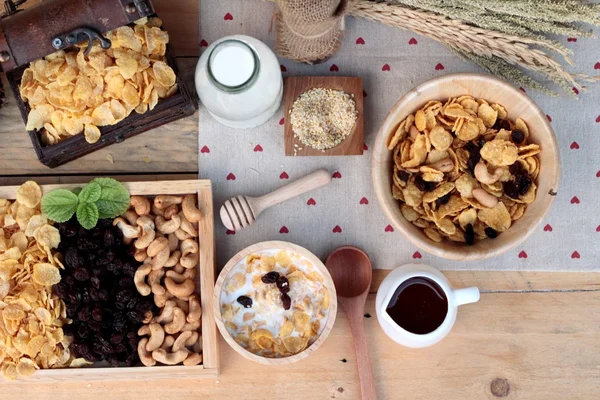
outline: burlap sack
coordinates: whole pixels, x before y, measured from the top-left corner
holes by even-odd
[[[324,61],[338,50],[340,46],[344,27],[344,14],[347,4],[347,0],[276,0],[280,10],[275,16],[277,29],[276,50],[282,57],[311,64]]]

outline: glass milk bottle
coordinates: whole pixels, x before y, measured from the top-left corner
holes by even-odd
[[[281,104],[283,92],[283,82],[279,63],[275,55],[268,46],[253,37],[242,35],[235,35],[222,38],[207,48],[200,58],[195,73],[195,83],[197,92],[202,103],[216,120],[222,124],[231,127],[241,129],[253,128],[264,123],[272,117]]]

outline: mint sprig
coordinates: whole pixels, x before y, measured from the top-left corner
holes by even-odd
[[[55,189],[42,197],[42,212],[50,219],[59,223],[68,221],[75,214],[82,227],[89,230],[96,226],[98,219],[113,218],[126,212],[130,204],[130,195],[123,184],[111,178],[96,178],[82,188],[76,188],[72,191],[64,189]]]

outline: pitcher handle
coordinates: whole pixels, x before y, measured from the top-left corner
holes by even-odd
[[[455,289],[453,292],[457,307],[458,306],[466,304],[478,302],[480,298],[480,292],[477,287],[473,286],[473,287],[464,288],[460,289]]]

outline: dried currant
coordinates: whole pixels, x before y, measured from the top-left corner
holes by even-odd
[[[473,245],[475,241],[475,234],[474,229],[472,224],[467,224],[465,228],[464,236],[466,244],[469,245]]]
[[[498,118],[492,128],[499,131],[500,129],[511,130],[511,124],[509,120],[503,119]]]
[[[447,193],[447,194],[439,198],[435,201],[438,206],[446,204],[449,202],[451,195],[451,193]]]
[[[268,273],[264,275],[263,275],[261,279],[263,283],[270,284],[275,283],[280,276],[280,274],[279,273],[275,271],[272,271]]]
[[[408,181],[410,177],[410,173],[409,173],[406,171],[402,170],[398,170],[397,175],[400,181],[406,182]]]
[[[252,299],[250,297],[241,295],[237,298],[237,302],[241,304],[244,308],[251,308],[253,303]]]
[[[513,130],[511,134],[511,137],[512,141],[516,144],[521,144],[525,139],[525,135],[523,131],[519,130]]]
[[[290,296],[286,293],[282,293],[281,295],[281,299],[283,307],[285,310],[289,310],[291,306],[291,300]]]
[[[484,230],[485,233],[488,238],[493,239],[497,238],[498,234],[498,232],[492,228],[490,227],[486,227]]]
[[[277,280],[276,285],[280,292],[284,294],[289,292],[290,288],[289,284],[289,280],[284,276],[280,276]]]
[[[528,191],[532,183],[532,182],[531,178],[527,175],[518,175],[515,179],[515,185],[517,186],[519,195],[524,196]]]
[[[430,182],[424,181],[422,177],[418,175],[415,178],[414,183],[417,188],[421,191],[430,192],[434,190],[436,186],[435,182]]]
[[[504,192],[509,198],[514,199],[518,199],[519,195],[519,190],[516,184],[513,181],[503,182],[503,190]]]

